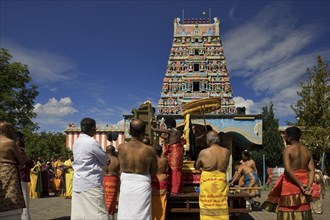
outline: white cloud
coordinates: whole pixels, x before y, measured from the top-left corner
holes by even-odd
[[[248,81],[254,91],[261,92],[268,91],[272,93],[277,92],[289,86],[296,86],[299,82],[303,80],[307,77],[307,73],[306,68],[313,66],[316,60],[317,53],[311,53],[309,54],[297,56],[278,64],[263,72],[252,77]]]
[[[249,99],[245,99],[242,97],[238,96],[233,98],[235,103],[235,106],[238,107],[245,107],[246,109],[246,114],[256,114],[260,113],[260,109],[256,108],[257,107],[253,100]]]
[[[1,39],[1,46],[9,50],[9,53],[13,56],[13,60],[28,65],[31,75],[33,80],[40,82],[54,82],[65,81],[69,79],[69,73],[71,76],[76,73],[76,64],[71,60],[66,57],[58,55],[48,51],[37,49],[33,49],[25,47],[6,39]]]
[[[73,104],[70,97],[64,97],[66,98],[61,98],[59,101],[55,98],[53,98],[49,99],[47,103],[43,104],[38,103],[34,106],[34,110],[38,115],[45,116],[50,116],[61,117],[78,112],[72,105],[74,105]]]
[[[274,3],[262,9],[251,19],[242,21],[237,27],[224,34],[223,41],[223,45],[229,69],[232,76],[245,79],[245,85],[254,91],[257,96],[254,100],[246,100],[241,97],[234,97],[236,107],[241,105],[246,107],[248,111],[253,113],[260,112],[263,105],[273,102],[275,111],[278,116],[291,116],[295,114],[289,105],[295,104],[298,99],[297,92],[300,88],[300,82],[308,78],[306,69],[316,64],[316,58],[319,54],[327,60],[329,56],[329,48],[315,48],[311,50],[308,48],[317,41],[323,30],[318,24],[314,24],[308,21],[298,22],[291,12],[291,6]]]
[[[296,104],[296,103],[299,98],[299,96],[297,96],[297,91],[301,89],[297,86],[292,86],[294,87],[290,87],[286,88],[271,96],[264,98],[260,101],[256,103],[256,105],[261,106],[268,105],[271,101],[274,105],[274,110],[276,114],[277,117],[281,117],[293,115],[294,113],[291,107],[289,106]]]

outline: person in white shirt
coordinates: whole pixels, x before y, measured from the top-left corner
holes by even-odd
[[[81,122],[81,132],[78,139],[75,142],[73,146],[73,152],[74,160],[72,166],[74,170],[72,202],[71,209],[71,219],[109,219],[109,217],[105,206],[103,184],[103,172],[102,167],[108,165],[109,161],[108,157],[102,149],[100,145],[93,137],[96,132],[96,123],[94,119],[88,118],[84,118]]]

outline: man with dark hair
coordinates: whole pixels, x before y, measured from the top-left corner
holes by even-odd
[[[252,168],[256,173],[256,174],[258,173],[257,170],[256,164],[254,160],[252,158],[251,160],[251,155],[249,151],[248,150],[244,150],[241,155],[242,156],[242,160],[239,161],[241,162],[239,163],[244,164]],[[242,186],[244,185],[244,176],[242,176],[239,180],[239,185]]]
[[[166,218],[167,193],[167,189],[168,183],[167,177],[168,162],[167,158],[163,154],[162,147],[161,145],[157,145],[156,144],[155,149],[157,156],[158,168],[157,175],[153,176],[152,181],[152,219],[155,220],[165,220]]]
[[[226,173],[229,163],[230,151],[226,148],[219,145],[220,139],[218,133],[214,131],[209,131],[206,136],[206,140],[208,148],[201,151],[196,162],[196,170],[202,170],[200,181],[200,193],[199,197],[200,215],[200,219],[229,219],[229,214],[227,198],[228,198],[228,191]],[[212,196],[210,200],[208,196]],[[217,200],[217,203],[212,201]]]
[[[146,125],[141,119],[133,119],[130,123],[130,134],[132,138],[129,142],[119,145],[118,150],[118,156],[121,172],[121,180],[120,193],[118,207],[118,219],[151,219],[151,176],[155,175],[158,169],[157,162],[157,157],[155,151],[151,146],[145,145],[142,141],[145,135],[145,131]]]
[[[165,133],[169,135],[168,142],[165,147],[164,155],[168,155],[169,169],[169,182],[170,186],[169,186],[172,195],[182,194],[183,192],[182,174],[183,156],[183,146],[181,142],[181,132],[176,129],[176,122],[174,117],[169,117],[165,119],[165,124],[168,129],[160,129],[152,128],[153,131],[161,133]]]
[[[14,129],[11,123],[5,122],[0,122],[0,165],[1,169],[0,176],[0,219],[20,219],[21,217],[22,209],[26,207],[25,204],[22,192],[21,187],[17,165],[24,165],[24,159],[20,153],[19,148],[14,141],[15,137]]]
[[[276,183],[273,189],[268,196],[267,201],[263,203],[262,208],[268,211],[277,211],[277,219],[301,219],[303,220],[312,219],[311,207],[310,206],[312,186],[315,173],[315,169],[313,159],[307,147],[300,143],[299,142],[301,131],[298,127],[288,127],[285,132],[285,139],[287,146],[283,152],[283,160],[285,171],[280,177]]]
[[[110,145],[106,147],[106,153],[110,161],[110,163],[108,166],[104,167],[104,177],[103,181],[105,194],[105,201],[107,210],[109,214],[114,220],[114,216],[116,209],[117,201],[117,197],[119,186],[119,161],[116,155],[116,151],[114,146]]]
[[[296,142],[300,140],[301,134],[301,130],[297,127],[288,127],[285,132],[285,137],[287,138],[290,137],[290,139],[295,141],[296,141]],[[288,142],[287,139],[286,140],[286,142]],[[291,142],[290,140],[288,141]]]
[[[34,162],[26,155],[24,150],[25,146],[25,141],[24,134],[20,132],[16,132],[16,143],[19,148],[19,150],[21,154],[25,161],[23,165],[22,166],[18,166],[18,169],[20,177],[21,185],[25,203],[27,208],[23,208],[23,211],[21,216],[21,220],[27,220],[31,219],[30,216],[29,210],[30,198],[30,189],[28,183],[29,181],[30,183],[30,169],[34,167]]]
[[[150,146],[152,144],[150,142],[150,138],[146,136],[145,136],[142,141],[143,143]]]
[[[109,219],[108,213],[107,213],[104,200],[103,179],[103,167],[108,163],[108,158],[98,142],[93,137],[96,133],[96,123],[94,119],[88,118],[84,118],[81,122],[81,132],[78,139],[75,142],[73,146],[73,152],[74,160],[72,166],[74,170],[72,201],[71,205],[71,219]]]

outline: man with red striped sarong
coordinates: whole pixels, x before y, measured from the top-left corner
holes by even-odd
[[[286,220],[295,219],[308,220],[313,219],[310,206],[312,187],[315,169],[313,159],[308,149],[303,145],[299,141],[301,134],[300,128],[295,127],[288,127],[285,133],[287,146],[283,152],[283,160],[285,169],[285,173],[280,176],[273,189],[268,196],[267,201],[262,204],[262,208],[268,211],[277,211],[277,219],[288,219]]]
[[[165,124],[168,129],[159,129],[153,128],[153,131],[168,134],[168,143],[165,148],[164,155],[168,155],[169,173],[169,189],[171,190],[171,194],[175,195],[183,193],[182,172],[183,158],[183,146],[181,143],[181,132],[176,129],[176,122],[174,117],[169,117],[165,119]]]
[[[114,146],[111,145],[106,147],[106,153],[110,161],[110,164],[104,168],[104,175],[103,180],[105,200],[106,207],[109,214],[114,220],[114,216],[116,209],[117,201],[117,197],[119,186],[119,163],[118,158],[114,155],[116,155]]]
[[[152,219],[155,220],[165,220],[166,218],[167,193],[167,188],[168,184],[167,173],[168,163],[167,158],[163,156],[162,151],[162,146],[160,145],[155,146],[156,155],[157,153],[158,170],[156,175],[152,177]]]

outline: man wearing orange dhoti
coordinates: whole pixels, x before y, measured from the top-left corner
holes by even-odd
[[[156,175],[152,177],[152,219],[155,220],[165,220],[166,218],[167,193],[168,182],[167,175],[168,163],[167,159],[162,153],[162,146],[160,145],[155,146],[156,155],[157,153],[158,170]]]
[[[115,147],[111,145],[106,147],[106,153],[110,162],[110,164],[104,168],[104,175],[103,179],[105,202],[107,210],[110,216],[114,219],[114,215],[116,210],[117,201],[117,197],[119,188],[119,161],[116,155],[115,148]]]
[[[287,146],[283,152],[283,160],[285,169],[285,173],[280,176],[273,189],[268,196],[267,200],[262,204],[262,208],[268,211],[277,211],[277,219],[288,219],[286,220],[295,219],[308,220],[313,219],[310,206],[312,186],[313,182],[315,169],[313,159],[307,147],[298,142],[302,133],[298,127],[290,127],[286,129],[285,135]]]

